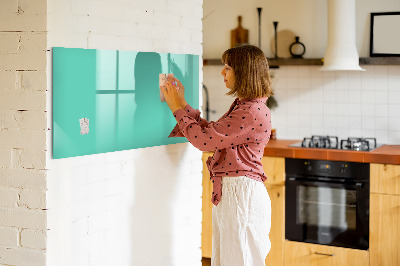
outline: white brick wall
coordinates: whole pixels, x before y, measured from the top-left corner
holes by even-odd
[[[23,1],[5,0],[0,3],[0,229],[0,265],[199,265],[201,260],[200,244],[201,202],[201,153],[188,144],[180,144],[52,161],[51,153],[51,47],[56,46],[107,49],[202,54],[202,0],[163,0],[75,1]]]
[[[48,185],[47,202],[48,214],[47,264],[60,266],[81,265],[127,265],[201,265],[201,186],[202,176],[201,153],[189,144],[180,144],[55,160],[47,153]],[[202,0],[102,0],[71,0],[63,1],[49,0],[48,5],[48,49],[57,46],[79,48],[186,53],[202,55]],[[49,52],[48,63],[47,82],[49,89],[47,112],[51,115],[51,57]],[[51,129],[47,136],[48,146],[51,147]],[[48,129],[52,127],[50,117],[48,117]],[[41,202],[30,202],[35,205]]]
[[[0,265],[45,265],[46,232],[47,226],[46,197],[46,132],[47,128],[46,101],[46,35],[46,1],[40,0],[33,3],[29,1],[21,1],[5,0],[0,2],[0,128]]]

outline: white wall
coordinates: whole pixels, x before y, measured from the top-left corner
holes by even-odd
[[[367,65],[364,72],[339,71],[335,72],[321,72],[318,66],[282,66],[278,69],[272,69],[274,91],[279,107],[272,111],[272,124],[277,130],[277,137],[283,139],[300,139],[314,135],[336,135],[340,138],[355,137],[376,137],[378,142],[384,144],[400,144],[400,66],[389,66]],[[264,1],[256,2],[230,1],[231,9],[227,9],[227,2],[205,0],[203,25],[204,37],[204,58],[219,58],[223,51],[229,48],[230,40],[229,31],[236,27],[236,16],[243,15],[243,27],[250,29],[250,43],[257,45],[258,22],[257,7],[263,6],[262,28],[269,29],[262,32],[262,48],[267,56],[273,56],[269,45],[273,38],[273,30],[272,21],[277,20],[282,27],[277,29],[290,29],[300,36],[307,48],[306,57],[323,57],[326,45],[326,1]],[[369,12],[400,11],[400,2],[391,0],[356,1],[357,47],[361,57],[369,57]],[[227,92],[220,74],[222,66],[204,66],[204,83],[208,88],[210,95],[210,110],[216,110],[216,114],[210,114],[210,120],[216,120],[225,113],[234,98],[223,95]]]
[[[242,26],[249,30],[249,44],[258,45],[258,7],[262,7],[261,18],[261,47],[267,57],[273,56],[274,30],[273,21],[279,21],[277,31],[291,31],[295,35],[300,37],[300,41],[304,43],[306,47],[306,52],[304,56],[307,58],[320,58],[324,56],[327,39],[327,0],[282,0],[278,1],[270,0],[253,0],[249,1],[233,0],[204,0],[204,16],[203,21],[204,43],[204,58],[220,58],[222,53],[230,46],[230,31],[237,27],[237,16],[242,15]],[[369,57],[370,12],[377,12],[400,11],[400,2],[397,0],[356,0],[356,39],[357,47],[360,57]],[[287,41],[283,39],[280,41]]]
[[[202,172],[201,152],[186,143],[180,144],[70,158],[57,160],[52,160],[50,151],[47,158],[48,168],[48,242],[47,265],[67,266],[78,265],[201,265],[201,192]],[[48,0],[48,48],[58,46],[80,48],[186,53],[202,55],[202,23],[202,0],[117,0],[92,1],[88,0]],[[51,57],[49,52],[48,63],[48,86],[51,91]],[[48,110],[51,115],[51,94],[48,95]],[[49,147],[51,147],[51,130],[47,137]],[[51,116],[47,127],[51,128]]]
[[[46,73],[46,0],[37,0],[34,5],[29,1],[13,1],[5,0],[0,2],[0,265],[44,265],[46,258],[46,224],[47,220],[46,201]]]

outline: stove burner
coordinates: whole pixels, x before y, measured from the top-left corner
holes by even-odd
[[[372,138],[350,137],[346,139],[342,139],[340,142],[340,147],[339,144],[338,137],[334,136],[322,136],[314,135],[310,138],[304,138],[302,142],[296,143],[289,146],[295,147],[314,148],[337,149],[347,150],[362,151],[370,151],[378,147],[376,140],[376,138]]]
[[[320,136],[314,135],[310,138],[304,138],[301,144],[301,147],[316,148],[327,148],[338,149],[338,137],[334,136]]]
[[[347,138],[349,139],[345,139],[341,140],[341,149],[349,150],[364,151],[368,151],[372,149],[375,149],[377,146],[376,138]]]

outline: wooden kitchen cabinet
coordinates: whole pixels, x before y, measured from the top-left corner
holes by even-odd
[[[262,162],[264,171],[268,178],[265,182],[265,184],[274,185],[285,185],[285,158],[281,157],[278,157],[264,156],[261,161]]]
[[[202,257],[211,258],[212,252],[212,207],[213,205],[211,201],[212,191],[212,183],[210,180],[210,175],[206,163],[208,157],[214,154],[211,152],[204,152],[202,156],[203,166],[203,179],[202,184],[203,188],[202,197],[202,230],[201,241]]]
[[[291,241],[285,240],[284,244],[285,248],[284,265],[287,266],[348,266],[365,266],[369,265],[369,255],[368,251],[346,248],[314,244]]]
[[[266,265],[283,265],[284,221],[284,182],[285,178],[284,171],[284,165],[285,159],[282,157],[263,157],[262,162],[265,172],[268,178],[265,184],[266,187],[271,200],[272,210],[272,216],[270,237],[271,243],[271,249],[266,259]],[[214,154],[210,152],[203,152],[203,179],[202,210],[202,257],[211,258],[212,252],[212,205],[211,201],[212,189],[212,184],[210,181],[210,176],[206,164],[208,157]]]
[[[396,195],[391,195],[377,194],[373,193],[370,197],[370,256],[371,266],[377,266],[381,265],[390,266],[396,266],[400,265],[400,196]]]
[[[285,224],[284,220],[285,216],[284,209],[285,211],[285,201],[284,203],[285,195],[285,187],[283,186],[271,185],[265,184],[271,201],[271,228],[269,236],[271,243],[271,248],[266,258],[266,266],[270,266],[283,265],[284,238],[285,232]]]
[[[400,165],[378,164],[370,164],[371,172],[370,176],[371,182],[370,207],[370,266],[387,265],[400,265],[400,183]]]
[[[370,193],[378,193],[396,195],[400,195],[400,165],[382,164],[378,164],[370,163]]]
[[[283,265],[284,235],[285,237],[285,186],[284,188],[285,180],[285,158],[281,157],[277,157],[263,156],[262,161],[264,171],[268,177],[265,183],[271,202],[271,228],[269,236],[271,243],[271,249],[266,258],[266,266],[270,266]]]

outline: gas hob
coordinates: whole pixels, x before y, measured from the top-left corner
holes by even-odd
[[[345,139],[341,139],[340,142],[338,136],[326,136],[312,135],[314,136],[304,138],[303,141],[289,145],[289,146],[294,147],[310,148],[333,149],[343,150],[366,151],[370,151],[378,147],[383,146],[377,144],[376,138],[352,137]]]

